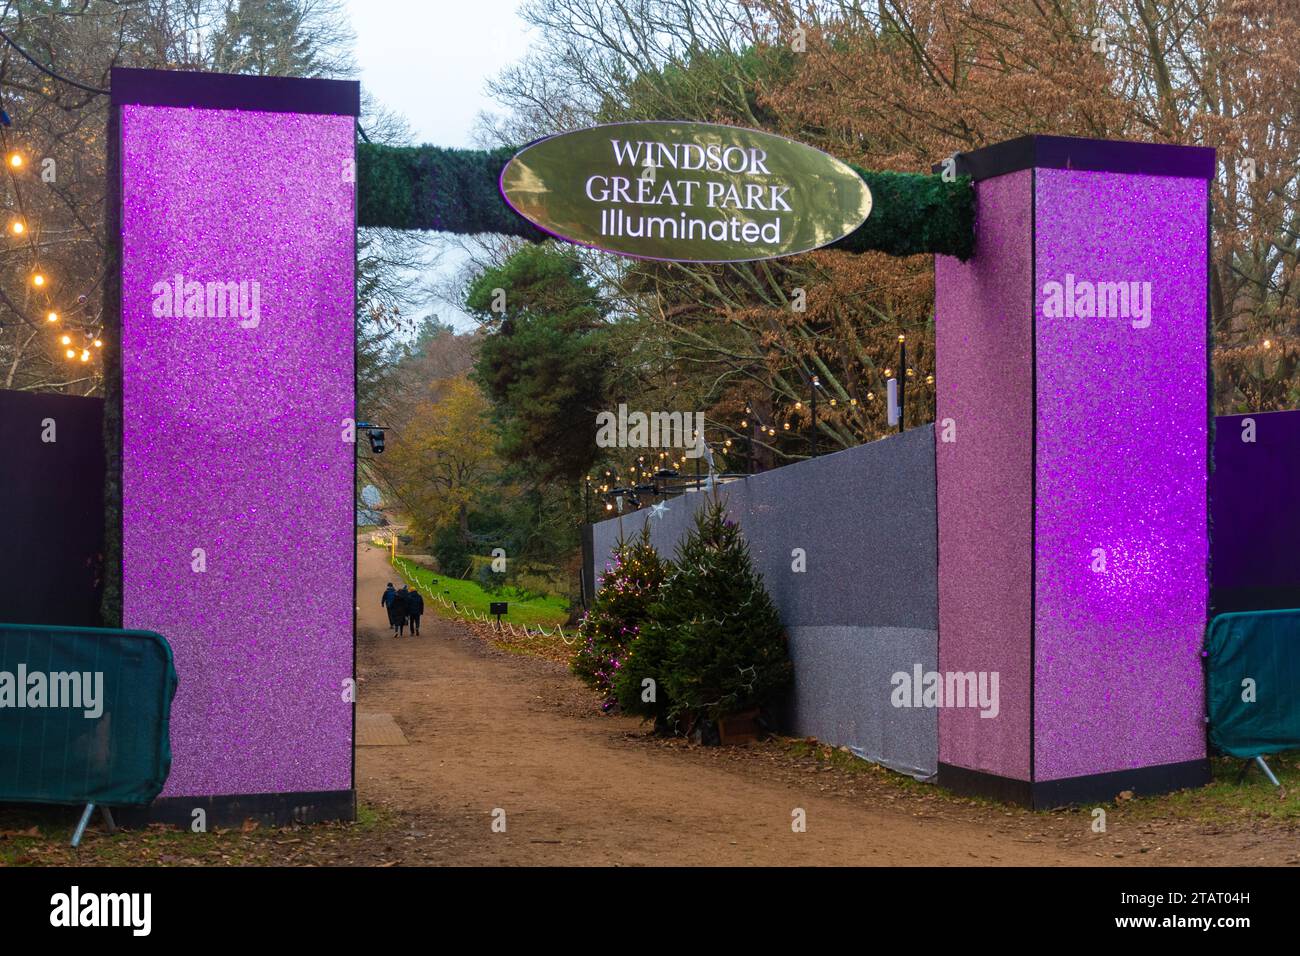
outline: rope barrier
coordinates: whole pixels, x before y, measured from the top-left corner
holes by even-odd
[[[444,609],[448,609],[473,621],[488,624],[495,623],[488,613],[478,611],[470,607],[460,607],[454,599],[448,600],[440,593],[433,591],[430,587],[419,582],[412,565],[405,559],[393,556],[390,563],[405,577],[412,581],[416,590],[424,594],[431,600],[437,600]],[[550,640],[557,634],[566,645],[572,645],[577,642],[577,635],[571,640],[565,636],[562,625],[556,624],[554,632],[549,632],[542,624],[535,625],[536,631],[530,631],[529,626],[521,623],[519,629],[525,637],[543,637]],[[497,630],[508,629],[512,637],[519,638],[519,633],[511,622],[505,620],[503,629],[498,622]],[[375,540],[376,544],[387,543]]]

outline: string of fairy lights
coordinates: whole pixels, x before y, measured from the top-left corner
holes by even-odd
[[[29,257],[25,269],[29,294],[37,296],[42,303],[43,322],[34,321],[25,309],[14,308],[20,318],[35,329],[48,328],[53,331],[53,345],[70,362],[89,363],[104,344],[102,334],[95,330],[69,328],[64,312],[59,308],[52,278],[44,269],[40,249],[40,224],[33,221],[28,211],[29,205],[24,198],[24,179],[32,165],[23,151],[12,144],[6,128],[0,127],[0,151],[4,157],[3,163],[8,182],[8,194],[13,197],[13,209],[8,210],[5,232],[9,238],[11,251],[24,247]],[[87,296],[78,296],[77,308],[84,306]]]
[[[702,467],[703,457],[688,458],[684,449],[675,448],[637,456],[632,462],[600,468],[585,477],[585,493],[603,501],[603,511],[610,513],[627,507],[638,509],[651,497],[661,498],[700,484],[708,477]],[[754,449],[757,445],[773,449],[779,440],[805,434],[818,425],[810,402],[798,397],[767,417],[757,411],[753,402],[746,402],[738,422],[717,421],[715,426],[730,437],[707,443],[711,451],[721,453],[729,464],[746,442],[747,471],[738,473],[713,471],[712,477],[723,480],[751,473],[755,468]],[[875,387],[868,388],[862,400],[851,394],[836,395],[824,388],[817,375],[810,375],[809,387],[818,391],[824,422],[844,413],[857,415],[884,398]],[[897,335],[901,372],[908,383],[922,382],[931,389],[936,381],[933,374],[921,375],[916,366],[905,359],[906,332]],[[895,365],[889,364],[879,373],[885,383],[895,375]],[[690,461],[695,461],[695,475],[689,474]]]
[[[69,305],[70,312],[60,311],[52,278],[43,267],[39,237],[41,230],[40,223],[33,220],[23,194],[24,180],[34,165],[22,148],[11,142],[9,131],[13,121],[6,110],[0,108],[0,153],[8,183],[7,195],[12,195],[14,208],[5,210],[4,230],[10,244],[8,252],[25,247],[28,257],[25,270],[28,295],[36,295],[43,301],[44,322],[33,320],[26,305],[19,306],[6,298],[6,305],[25,323],[38,331],[48,328],[53,332],[53,347],[71,363],[89,363],[104,345],[101,330],[90,328],[72,329],[68,320],[83,309],[89,297],[85,294],[77,295],[76,306]],[[44,75],[58,82],[98,95],[107,95],[109,91],[85,85],[63,75],[43,64],[29,54],[8,34],[0,30],[0,39]]]

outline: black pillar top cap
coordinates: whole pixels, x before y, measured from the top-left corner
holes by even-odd
[[[356,116],[360,116],[360,85],[358,81],[124,68],[116,67],[111,70],[111,99],[114,106],[134,105]]]
[[[1095,139],[1051,135],[1031,134],[985,147],[971,152],[956,154],[956,174],[980,181],[1031,168],[1063,169],[1213,179],[1216,166],[1215,149],[1207,147]],[[934,173],[943,173],[945,164],[939,163],[931,167]]]

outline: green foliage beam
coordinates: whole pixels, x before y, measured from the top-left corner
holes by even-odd
[[[509,148],[490,150],[446,149],[432,146],[400,147],[364,143],[358,144],[358,225],[365,227],[429,230],[461,234],[496,233],[539,241],[549,237],[515,212],[499,196],[499,178],[503,168],[516,151]]]
[[[550,237],[510,209],[499,194],[499,180],[502,169],[514,154],[514,149],[478,150],[446,149],[432,146],[396,147],[363,143],[358,146],[358,222],[360,226],[429,230],[466,234],[489,233],[520,236],[536,242]],[[851,252],[878,251],[900,256],[928,253],[952,255],[964,260],[972,255],[974,239],[974,190],[968,178],[946,183],[939,175],[867,171],[854,167],[871,188],[874,202],[872,213],[860,228],[833,246]]]
[[[968,176],[946,183],[940,175],[868,171],[852,166],[870,187],[873,201],[871,214],[859,228],[831,247],[857,253],[877,250],[897,257],[928,253],[950,255],[964,261],[971,257],[974,247],[974,189]]]

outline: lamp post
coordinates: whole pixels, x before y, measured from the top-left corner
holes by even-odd
[[[818,453],[817,430],[817,402],[818,392],[821,388],[819,376],[813,375],[811,379],[812,390],[811,401],[810,457],[815,458]]]
[[[900,350],[900,355],[898,381],[898,405],[899,411],[898,432],[903,433],[905,425],[905,385],[907,370],[905,335],[900,333],[898,339]]]
[[[745,409],[746,415],[746,419],[742,420],[742,427],[746,429],[748,433],[746,441],[748,473],[755,474],[755,465],[754,444],[756,427],[756,423],[749,420],[753,417],[752,407],[747,405]]]

